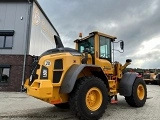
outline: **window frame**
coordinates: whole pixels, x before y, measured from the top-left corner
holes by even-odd
[[[4,46],[0,47],[0,49],[12,49],[13,45],[13,40],[14,30],[0,30],[0,36],[3,36],[4,38],[3,45]],[[12,42],[10,47],[6,47],[7,39],[7,37],[13,37],[11,39],[12,41],[10,42]]]
[[[0,65],[0,68],[5,69],[9,69],[8,78],[5,82],[1,82],[4,81],[2,79],[1,72],[0,75],[0,84],[1,84],[5,83],[3,84],[8,83],[10,76],[11,66],[9,65]],[[3,73],[2,72],[2,74],[3,74]]]
[[[90,51],[89,54],[95,54],[95,44],[94,44],[94,36],[91,36],[85,39],[86,39],[79,42],[79,44],[78,44],[78,50],[79,52],[83,53],[83,50],[85,49],[84,45],[87,45],[87,42],[90,43],[88,44],[89,45],[88,47],[89,48],[89,50]],[[85,43],[85,44],[84,44]],[[90,45],[89,44],[90,44]],[[82,49],[83,48],[83,49]]]
[[[111,42],[111,38],[110,38],[100,35],[99,38],[99,57],[101,59],[105,59],[111,62],[112,60],[112,52],[111,48],[112,50]],[[105,56],[106,57],[102,57],[100,56],[101,54],[101,43],[100,45],[101,41],[100,43],[101,39],[100,38],[103,37],[105,38],[105,45],[104,43],[105,47],[105,52],[106,54],[106,45],[110,45],[108,46],[110,47],[108,53],[109,51],[110,58],[107,58],[105,54]],[[110,39],[110,41],[106,41],[108,40],[106,39]],[[108,42],[109,44],[106,43]],[[107,49],[108,49],[108,48],[107,47]]]

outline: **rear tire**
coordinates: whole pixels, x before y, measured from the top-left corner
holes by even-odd
[[[146,85],[147,84],[151,83],[149,81],[145,81]]]
[[[58,104],[54,104],[57,108],[64,109],[69,109],[69,103],[62,103]]]
[[[140,107],[144,106],[145,102],[146,102],[147,94],[147,90],[145,82],[140,78],[136,78],[133,85],[132,89],[132,93],[131,96],[125,96],[125,99],[128,104],[133,107]]]
[[[154,85],[158,85],[159,84],[157,80],[154,80]]]
[[[103,114],[104,113],[106,108],[107,108],[108,98],[108,91],[105,84],[104,83],[101,79],[94,77],[85,77],[77,80],[73,90],[70,95],[70,98],[69,102],[71,111],[75,113],[75,114],[79,119],[90,120],[96,120],[100,118]]]
[[[157,83],[160,87],[160,80],[157,80]]]

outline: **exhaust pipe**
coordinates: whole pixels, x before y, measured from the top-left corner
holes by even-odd
[[[59,36],[54,35],[55,42],[56,44],[56,48],[64,48],[63,44]]]

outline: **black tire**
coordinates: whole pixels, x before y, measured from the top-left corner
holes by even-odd
[[[151,83],[149,81],[145,81],[146,85],[147,84]]]
[[[57,108],[64,109],[69,109],[69,103],[63,103],[59,104],[54,104]]]
[[[107,108],[108,98],[108,91],[105,84],[104,83],[101,79],[94,77],[85,77],[77,80],[73,90],[70,95],[70,99],[69,102],[71,111],[75,113],[75,114],[79,119],[90,120],[96,120],[100,118],[103,114],[104,113],[106,108]],[[90,91],[92,91],[92,88],[96,95],[95,99],[96,97],[97,99],[95,100],[97,105],[97,103],[99,104],[97,108],[94,110],[90,110],[92,109],[86,106],[89,104],[91,103],[89,102],[87,103],[86,101],[90,101],[87,99],[91,97],[86,97],[90,95]],[[94,91],[94,89],[96,89],[99,90],[101,95],[98,98],[99,93],[97,95],[96,91],[97,92],[96,90]],[[101,100],[101,102],[97,102],[97,101]],[[91,94],[92,96],[92,93]],[[98,99],[99,98],[99,100]]]
[[[133,85],[132,89],[132,93],[131,96],[125,96],[125,99],[128,104],[133,107],[140,107],[144,106],[145,102],[146,102],[147,94],[147,90],[145,82],[140,78],[136,78]],[[143,96],[139,97],[138,93],[137,95],[137,90],[140,86],[141,92],[140,94]]]
[[[154,81],[154,85],[158,85],[158,83],[155,79]]]
[[[153,85],[156,85],[155,81],[153,80],[149,82]]]
[[[160,80],[157,80],[157,83],[160,87]]]
[[[153,80],[149,82],[153,85],[156,85],[156,81],[154,80]]]

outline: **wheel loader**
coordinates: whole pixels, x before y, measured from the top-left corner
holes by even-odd
[[[100,118],[103,114],[107,108],[108,103],[118,100],[117,95],[118,94],[125,97],[126,102],[133,107],[141,107],[145,105],[147,94],[147,90],[146,85],[142,78],[137,77],[136,73],[131,72],[123,73],[124,69],[131,63],[131,59],[127,59],[125,64],[123,65],[117,61],[113,61],[114,44],[116,43],[116,37],[99,32],[95,31],[90,33],[87,37],[82,38],[80,34],[80,38],[74,41],[76,45],[76,49],[68,48],[64,47],[61,40],[59,36],[54,36],[56,45],[56,48],[49,50],[45,52],[35,60],[34,67],[31,74],[30,78],[27,79],[24,85],[27,91],[27,94],[36,98],[54,105],[59,108],[69,108],[79,119],[90,120],[96,120]],[[124,43],[121,39],[120,43],[120,47],[123,51]]]
[[[149,71],[149,70],[143,73],[143,79],[147,85],[148,84],[151,83],[152,84],[159,85],[159,81],[158,76],[159,76],[157,72],[156,73],[156,69],[153,73],[153,71]]]

